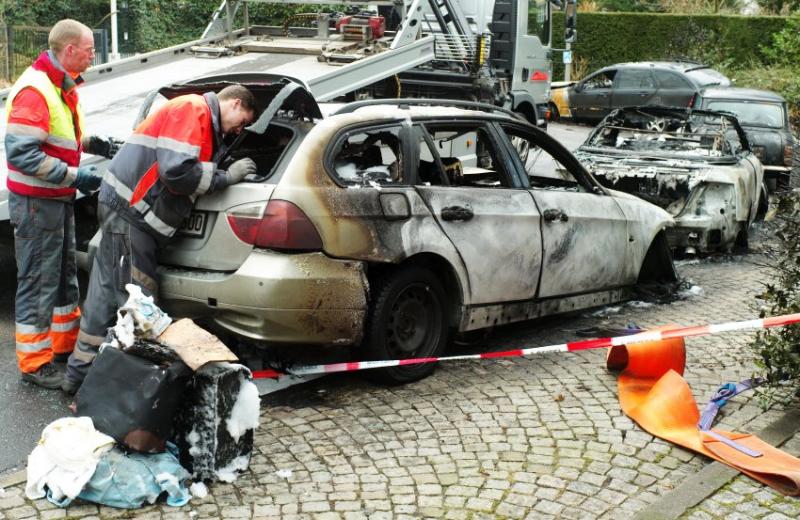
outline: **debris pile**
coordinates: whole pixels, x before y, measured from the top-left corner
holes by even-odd
[[[58,419],[46,427],[37,446],[29,457],[26,493],[30,499],[45,498],[63,508],[77,498],[118,508],[136,508],[153,503],[164,494],[168,505],[184,506],[193,495],[200,497],[207,495],[206,483],[217,481],[231,482],[248,467],[253,447],[253,435],[259,421],[259,394],[249,369],[236,363],[237,357],[214,336],[187,319],[174,322],[134,285],[128,284],[129,299],[118,312],[116,325],[111,328],[84,382],[76,395],[76,417]]]

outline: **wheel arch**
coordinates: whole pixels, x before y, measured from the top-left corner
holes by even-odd
[[[665,230],[659,230],[651,241],[640,267],[637,279],[637,284],[648,283],[674,283],[678,281],[678,277],[674,267],[672,253],[668,241]]]
[[[441,282],[444,290],[449,299],[448,306],[447,321],[450,326],[457,326],[460,322],[464,299],[464,289],[453,266],[443,257],[435,253],[425,252],[416,254],[403,260],[402,262],[394,264],[377,263],[369,265],[367,274],[370,284],[378,277],[383,276],[390,272],[413,266],[423,267],[434,273]]]
[[[513,110],[523,115],[531,125],[538,126],[538,116],[537,111],[534,105],[529,100],[525,100],[520,102],[513,107]]]

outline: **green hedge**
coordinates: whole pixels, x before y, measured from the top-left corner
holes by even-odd
[[[766,61],[760,47],[771,44],[773,34],[783,29],[787,23],[786,17],[760,16],[689,15],[637,13],[578,13],[578,40],[573,45],[573,58],[586,60],[587,72],[615,63],[632,61],[665,60],[680,58],[703,62],[721,68],[733,68]],[[556,12],[553,21],[553,48],[563,48],[563,13]],[[563,79],[563,68],[559,52],[554,55],[554,78]]]

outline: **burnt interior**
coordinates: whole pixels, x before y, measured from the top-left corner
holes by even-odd
[[[727,114],[704,111],[674,110],[620,109],[607,116],[591,134],[582,148],[598,148],[620,153],[634,152],[638,155],[647,154],[654,154],[659,157],[673,157],[677,159],[723,161],[735,160],[734,156],[747,145],[739,134],[741,130],[733,117]]]
[[[247,177],[247,181],[259,182],[270,178],[276,170],[276,166],[295,135],[294,130],[288,126],[276,122],[268,126],[264,134],[253,133],[246,130],[242,134],[241,139],[237,139],[228,149],[219,165],[220,169],[225,169],[237,160],[248,157],[256,163],[258,174]]]

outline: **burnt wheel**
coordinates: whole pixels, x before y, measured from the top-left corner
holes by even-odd
[[[549,103],[550,119],[551,122],[559,122],[560,120],[560,115],[559,111],[557,107],[554,103]]]
[[[372,301],[369,311],[364,340],[361,347],[362,354],[369,360],[419,358],[440,356],[446,346],[448,331],[446,315],[447,299],[441,284],[433,273],[421,267],[410,267],[384,276],[372,282]],[[378,383],[393,385],[408,383],[428,376],[435,370],[435,364],[427,363],[368,370],[363,373],[366,378]]]

